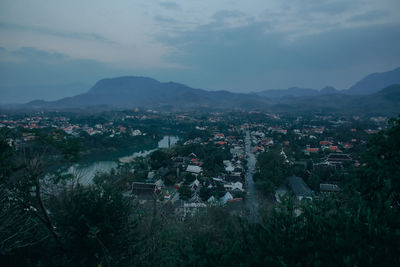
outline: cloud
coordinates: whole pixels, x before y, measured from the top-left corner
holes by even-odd
[[[35,32],[42,34],[51,35],[59,37],[69,38],[83,40],[87,40],[107,43],[110,44],[114,44],[116,42],[99,34],[92,33],[78,32],[59,31],[52,29],[43,27],[29,25],[7,24],[9,23],[0,22],[0,29],[4,29],[16,31]]]
[[[90,85],[102,78],[107,77],[117,76],[128,72],[121,69],[113,68],[97,61],[84,59],[74,59],[65,54],[41,50],[30,47],[24,47],[17,50],[8,50],[0,47],[0,102],[4,103],[9,102],[24,102],[36,99],[41,99],[52,100],[67,96],[71,96],[82,92],[88,90]]]
[[[235,10],[221,10],[217,12],[212,16],[213,19],[218,20],[223,20],[229,18],[236,18],[245,16],[245,13],[241,12],[243,11]]]
[[[158,15],[154,17],[154,20],[161,23],[177,23],[178,21],[176,19],[168,17]]]
[[[352,9],[360,4],[360,1],[356,0],[350,1],[344,0],[326,1],[322,1],[314,0],[316,1],[311,1],[307,0],[309,1],[300,1],[301,6],[299,10],[300,12],[315,13],[319,14],[318,13],[331,16],[333,15],[337,15],[342,14],[351,9]]]
[[[167,9],[174,10],[179,10],[181,8],[180,5],[175,2],[162,2],[159,4],[163,7]]]
[[[378,20],[387,16],[388,16],[388,12],[380,10],[372,10],[374,11],[369,11],[355,16],[350,18],[348,21],[353,22],[362,22],[367,21],[369,22]]]
[[[179,37],[161,39],[168,45],[177,47],[176,52],[168,59],[189,68],[186,72],[182,71],[182,77],[194,81],[194,86],[241,91],[247,91],[271,88],[282,88],[294,86],[300,86],[321,88],[327,84],[332,84],[340,89],[348,87],[359,78],[372,72],[389,70],[400,65],[400,52],[397,48],[400,44],[400,24],[389,24],[343,29],[337,29],[313,35],[308,35],[289,41],[284,33],[278,31],[272,32],[264,30],[270,26],[262,22],[255,22],[248,25],[229,29],[217,29],[212,26],[201,26],[195,30],[182,33]]]
[[[88,0],[53,1],[41,0],[33,1],[5,0],[0,2],[0,45],[8,49],[0,51],[0,84],[39,83],[43,81],[54,83],[62,83],[74,81],[93,82],[100,78],[124,74],[137,74],[162,79],[180,81],[196,87],[219,89],[249,90],[293,86],[319,87],[328,83],[344,88],[357,78],[370,72],[387,70],[400,64],[398,42],[400,18],[396,12],[400,7],[399,0],[268,0],[253,0],[249,2],[236,0],[168,1],[123,1],[116,3],[108,1]]]

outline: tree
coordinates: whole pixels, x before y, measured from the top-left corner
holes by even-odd
[[[158,169],[162,167],[165,167],[171,164],[171,162],[170,157],[166,151],[160,149],[155,151],[150,154],[150,164],[153,170],[154,169]]]
[[[200,197],[203,201],[207,201],[212,195],[212,190],[209,188],[205,186],[201,187],[199,194]]]
[[[284,181],[287,175],[287,167],[284,161],[283,157],[280,153],[280,150],[272,149],[268,151],[263,153],[258,156],[256,166],[258,170],[254,175],[254,180],[256,184],[265,194],[269,194],[273,193],[276,187],[281,185]]]
[[[390,120],[391,127],[389,129],[380,132],[372,137],[367,146],[367,150],[364,157],[366,165],[358,174],[359,180],[359,189],[364,198],[376,204],[378,203],[382,204],[386,201],[390,201],[396,208],[398,210],[400,210],[400,156],[400,115],[397,119]]]
[[[57,228],[62,234],[62,242],[65,249],[64,258],[66,265],[82,265],[91,266],[101,264],[107,265],[112,264],[123,264],[129,258],[130,248],[135,239],[134,230],[137,224],[137,217],[133,206],[131,200],[124,197],[119,189],[112,184],[104,183],[88,186],[77,185],[73,188],[65,188],[59,195],[52,198],[49,207],[53,214],[54,219],[57,221]]]
[[[184,200],[188,200],[190,199],[192,194],[191,190],[187,184],[185,182],[178,190],[180,199]]]

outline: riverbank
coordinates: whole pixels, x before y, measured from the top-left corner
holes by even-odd
[[[87,184],[95,177],[96,173],[103,172],[107,173],[116,168],[121,164],[127,163],[133,161],[136,157],[145,156],[158,149],[167,148],[171,146],[176,144],[180,137],[174,136],[165,136],[152,147],[146,146],[132,150],[127,150],[119,151],[119,153],[113,154],[103,155],[103,158],[107,158],[107,160],[93,160],[72,165],[66,167],[65,173],[72,174],[79,177],[82,183]]]

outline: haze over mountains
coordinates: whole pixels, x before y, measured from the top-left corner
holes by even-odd
[[[270,98],[293,96],[291,97],[302,96],[314,96],[341,93],[352,95],[363,95],[375,93],[384,88],[391,85],[396,84],[400,84],[400,67],[391,71],[380,73],[375,73],[368,75],[364,78],[356,83],[348,89],[344,90],[338,90],[331,86],[327,86],[319,90],[308,88],[302,88],[294,87],[286,89],[281,89],[265,90],[260,92],[256,92],[255,94],[266,97],[272,97]]]
[[[394,114],[400,112],[400,86],[390,86],[394,84],[400,84],[400,67],[392,71],[368,75],[348,89],[339,91],[332,87],[326,87],[320,90],[293,87],[285,90],[270,90],[254,93],[235,93],[227,91],[208,91],[200,89],[195,89],[185,85],[173,82],[160,82],[152,78],[128,76],[99,80],[88,92],[71,97],[64,98],[56,101],[33,101],[18,107],[40,109],[83,109],[92,107],[115,108],[131,108],[135,107],[164,109],[169,110],[186,110],[200,108],[223,109],[257,109],[286,112],[309,111],[371,112],[379,112],[383,114]]]

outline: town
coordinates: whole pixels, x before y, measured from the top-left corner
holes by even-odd
[[[325,193],[340,194],[351,182],[351,173],[363,164],[361,153],[371,135],[387,127],[388,117],[366,117],[354,116],[348,117],[329,115],[310,115],[296,116],[249,111],[204,113],[200,112],[171,113],[136,109],[131,111],[116,111],[100,114],[78,115],[74,113],[42,112],[31,114],[1,114],[0,130],[8,136],[6,140],[9,146],[16,150],[26,149],[39,139],[51,140],[46,143],[60,149],[51,156],[69,155],[68,160],[57,163],[61,166],[81,162],[97,154],[106,154],[130,147],[154,146],[162,136],[177,136],[178,141],[174,144],[153,151],[147,155],[128,159],[114,158],[118,165],[115,170],[109,170],[125,195],[129,195],[141,205],[150,207],[155,200],[161,206],[173,205],[173,215],[182,219],[203,209],[215,205],[226,207],[230,212],[243,216],[248,216],[254,204],[258,207],[273,207],[287,193],[293,194],[298,200],[311,199]],[[97,173],[93,181],[100,177],[107,176],[107,173]],[[252,157],[256,162],[250,163]]]

